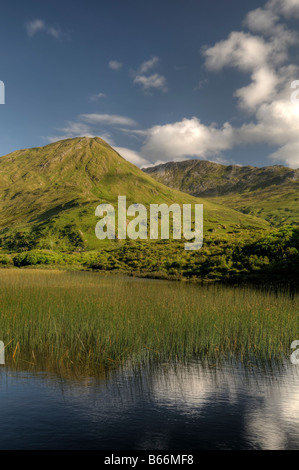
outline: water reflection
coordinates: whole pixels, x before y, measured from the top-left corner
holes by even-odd
[[[3,367],[0,371],[0,448],[40,448],[71,449],[75,448],[102,449],[169,449],[173,450],[214,449],[299,449],[299,367],[291,364],[272,368],[259,365],[244,366],[239,363],[228,363],[220,365],[194,363],[186,365],[162,365],[133,371],[130,367],[112,372],[109,376],[95,379],[89,377],[73,378],[60,376],[54,373],[15,371]]]
[[[254,366],[249,368],[230,366],[219,368],[203,368],[199,363],[188,367],[171,369],[157,377],[153,385],[153,395],[158,403],[162,406],[178,410],[180,414],[184,414],[194,421],[201,421],[205,423],[200,429],[205,434],[206,446],[211,448],[210,442],[217,442],[216,447],[230,448],[234,447],[264,449],[299,448],[299,377],[298,368],[292,366],[278,367],[271,370]]]

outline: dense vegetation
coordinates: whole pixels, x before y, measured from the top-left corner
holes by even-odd
[[[14,266],[18,267],[44,265],[53,266],[72,266],[76,268],[127,273],[146,277],[166,279],[188,279],[204,281],[241,282],[249,282],[284,284],[296,287],[298,283],[299,245],[299,229],[290,226],[266,232],[258,232],[253,235],[248,233],[247,237],[241,238],[237,235],[217,236],[211,234],[205,238],[203,247],[200,251],[191,252],[185,251],[182,243],[177,241],[161,241],[157,242],[139,241],[116,242],[110,245],[104,245],[101,249],[96,251],[56,252],[52,250],[29,250],[19,246],[19,253],[9,253],[0,255],[0,265],[5,266]]]

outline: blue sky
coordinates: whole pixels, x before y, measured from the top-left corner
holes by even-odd
[[[19,149],[45,145],[56,140],[83,135],[103,137],[126,158],[140,166],[169,161],[179,161],[189,158],[207,159],[224,163],[261,166],[277,164],[299,167],[299,105],[290,101],[292,81],[299,79],[298,52],[299,0],[242,1],[238,0],[150,0],[70,1],[12,0],[1,4],[0,27],[0,79],[5,83],[5,104],[0,106],[0,155]]]

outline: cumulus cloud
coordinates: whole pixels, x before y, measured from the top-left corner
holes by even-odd
[[[277,21],[278,23],[279,18],[273,11],[260,8],[249,12],[246,17],[244,21],[244,25],[248,27],[252,31],[265,34],[271,34],[276,27]]]
[[[141,86],[143,90],[147,93],[153,90],[158,90],[164,92],[168,91],[166,78],[162,74],[157,73],[150,75],[144,75],[159,63],[159,58],[155,56],[150,59],[142,63],[138,69],[137,72],[133,73],[133,78],[134,76],[133,82],[136,84]]]
[[[236,143],[238,143],[238,139],[245,143],[255,142],[256,143],[269,143],[269,144],[282,146],[287,143],[298,142],[299,109],[299,105],[294,105],[282,96],[282,98],[269,103],[265,103],[259,107],[256,113],[256,122],[245,124],[238,129],[234,130],[236,138],[237,137]],[[297,156],[298,162],[299,164],[299,159]]]
[[[250,110],[255,110],[258,105],[273,98],[275,95],[276,88],[279,82],[279,78],[274,71],[265,66],[258,68],[252,75],[251,78],[252,82],[247,86],[239,89],[235,92],[235,96],[240,99],[240,106],[245,109]]]
[[[147,132],[146,140],[141,149],[141,155],[148,160],[152,162],[161,161],[168,161],[192,157],[196,157],[205,158],[211,155],[216,155],[223,151],[231,148],[233,143],[233,134],[231,124],[225,123],[221,129],[214,126],[207,126],[201,123],[198,118],[194,117],[190,119],[184,119],[180,122],[152,127]]]
[[[265,101],[257,106],[254,116],[255,120],[244,124],[239,127],[234,127],[226,121],[221,127],[214,125],[205,125],[196,117],[189,119],[185,118],[178,122],[155,126],[145,131],[130,131],[143,138],[144,142],[139,153],[141,157],[153,163],[183,160],[187,158],[194,157],[205,159],[217,156],[216,161],[223,161],[222,153],[237,146],[242,146],[256,144],[267,144],[279,148],[268,156],[275,161],[282,161],[292,167],[299,167],[299,139],[298,135],[299,121],[299,105],[292,104],[289,97],[291,93],[287,85],[273,100]],[[252,89],[252,96],[247,96],[247,105],[251,99],[252,105],[257,103],[257,98],[261,99],[262,91]],[[286,76],[295,71],[292,66],[283,70]]]
[[[156,73],[152,75],[148,76],[142,75],[137,75],[134,79],[134,83],[141,85],[144,90],[148,91],[152,89],[156,89],[160,90],[164,92],[167,92],[167,82],[165,77]]]
[[[205,62],[206,66],[209,70],[218,71],[227,66],[235,67],[242,71],[249,72],[265,64],[271,52],[271,46],[265,42],[263,38],[243,32],[232,32],[228,38],[217,43],[213,46],[203,48],[203,54],[206,60]]]
[[[264,103],[257,109],[255,122],[244,123],[241,127],[234,127],[227,123],[220,127],[213,125],[208,126],[202,123],[195,117],[177,122],[153,127],[146,131],[145,141],[140,151],[140,155],[150,162],[182,160],[187,158],[194,157],[205,159],[216,155],[221,162],[221,153],[237,146],[257,144],[268,144],[272,146],[279,146],[278,150],[269,155],[275,161],[283,161],[291,167],[299,167],[299,141],[298,137],[299,115],[299,105],[294,105],[282,94],[281,99],[268,103]]]
[[[266,9],[272,10],[273,11],[280,15],[282,15],[287,18],[289,18],[294,17],[299,18],[299,0],[269,0],[266,5]]]
[[[108,64],[109,68],[116,71],[120,70],[123,66],[123,63],[120,62],[116,60],[110,60]]]
[[[291,168],[295,168],[299,167],[299,157],[298,159],[299,151],[299,142],[291,142],[281,147],[275,152],[274,151],[271,155],[272,160],[283,161]]]
[[[148,72],[151,69],[158,64],[159,60],[158,57],[155,56],[150,59],[142,63],[138,70],[139,75],[140,74],[144,74]]]
[[[33,37],[34,36],[38,33],[42,31],[43,31],[54,38],[58,40],[62,39],[67,36],[66,34],[62,32],[59,28],[52,26],[46,24],[43,20],[39,19],[35,19],[35,20],[30,21],[25,24],[25,28],[29,37]]]
[[[299,115],[297,105],[290,103],[290,83],[299,76],[299,67],[291,61],[290,47],[295,45],[299,39],[298,33],[288,28],[284,21],[291,16],[299,16],[299,0],[269,0],[263,8],[259,8],[248,13],[242,25],[249,31],[234,31],[225,39],[209,47],[205,47],[202,51],[207,69],[216,72],[226,67],[231,67],[249,74],[249,84],[235,91],[234,95],[237,99],[240,108],[252,114],[253,120],[240,127],[231,129],[232,139],[231,137],[232,146],[243,144],[260,143],[280,146],[269,157],[275,160],[280,160],[291,166],[299,167],[298,141]]]

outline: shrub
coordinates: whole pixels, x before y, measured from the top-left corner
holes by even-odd
[[[54,252],[43,250],[38,250],[34,251],[30,251],[17,254],[13,259],[13,264],[18,267],[31,265],[50,264],[63,264],[64,262],[63,257],[59,254]]]
[[[13,263],[12,259],[7,255],[0,255],[0,265],[6,266],[8,265],[12,265]]]

